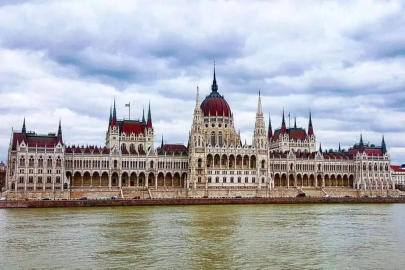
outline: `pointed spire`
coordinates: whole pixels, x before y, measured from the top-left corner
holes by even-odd
[[[296,115],[294,118],[294,128],[297,128],[296,119]]]
[[[285,134],[287,130],[286,131],[285,117],[284,113],[284,109],[283,107],[282,122],[282,126],[281,128],[282,134]]]
[[[214,70],[213,83],[211,88],[212,90],[212,92],[217,92],[218,90],[218,88],[216,78],[215,64],[215,60],[214,62]]]
[[[308,136],[310,136],[314,135],[313,127],[312,125],[312,121],[311,110],[309,113],[309,117],[308,132]]]
[[[272,132],[271,120],[270,113],[269,114],[269,118],[268,133],[268,140],[270,140],[273,135]]]
[[[22,133],[26,133],[26,128],[25,121],[25,117],[24,117],[22,129]]]
[[[147,126],[150,128],[152,128],[152,122],[151,113],[150,104],[150,100],[149,102],[148,113]]]
[[[197,86],[196,101],[196,108],[195,106],[196,109],[199,108],[200,104],[199,106],[199,87]]]
[[[115,96],[114,98],[113,113],[112,122],[112,126],[117,126],[117,120],[116,113],[116,109]]]
[[[383,155],[387,153],[387,150],[385,142],[384,135],[382,137],[381,150]]]
[[[164,143],[163,138],[163,134],[162,134],[161,147],[161,149],[163,149]]]
[[[59,121],[58,134],[58,136],[62,136],[61,122],[61,118]]]
[[[109,121],[110,125],[112,122],[112,106],[110,106],[110,110]]]
[[[360,139],[359,146],[364,146],[362,135],[361,133],[360,135]]]
[[[319,151],[322,155],[322,147],[320,142]]]
[[[260,89],[259,91],[258,104],[257,115],[261,115],[263,114],[261,102]]]
[[[145,123],[145,119],[144,106],[143,107],[143,113],[142,118],[142,122]]]
[[[339,141],[338,153],[339,152],[341,152],[341,145]]]

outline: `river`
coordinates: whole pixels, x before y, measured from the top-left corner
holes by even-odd
[[[120,207],[39,209],[0,209],[0,269],[405,269],[405,204],[337,204],[329,205],[303,204],[301,205],[235,205]]]

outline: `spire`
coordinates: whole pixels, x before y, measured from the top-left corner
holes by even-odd
[[[142,119],[142,123],[145,123],[145,117],[144,110],[144,106],[143,108],[143,114]]]
[[[360,139],[359,146],[364,146],[362,135],[361,133],[360,135]]]
[[[162,134],[161,147],[161,149],[163,149],[164,143],[163,138],[163,134]]]
[[[218,90],[218,88],[216,79],[215,64],[215,60],[214,62],[214,70],[213,83],[211,88],[212,90],[212,92],[217,92]]]
[[[110,111],[109,120],[109,124],[113,123],[112,122],[112,106],[110,106]]]
[[[341,152],[341,146],[339,141],[338,153],[339,152]]]
[[[282,125],[281,130],[284,135],[286,132],[285,115],[284,117],[284,108],[283,108],[282,123]]]
[[[320,142],[319,151],[322,155],[322,147]]]
[[[384,136],[382,136],[381,150],[383,155],[387,153],[387,150],[384,138]]]
[[[148,113],[147,126],[150,128],[152,128],[152,122],[151,113],[150,104],[150,100],[149,102]]]
[[[112,122],[112,126],[117,126],[116,110],[115,96],[114,98],[113,113]]]
[[[199,87],[197,86],[196,101],[196,108],[195,106],[196,109],[199,108]]]
[[[22,133],[26,133],[25,119],[25,117],[24,117],[22,129]]]
[[[314,133],[312,123],[311,110],[309,113],[309,117],[308,132],[308,136],[314,135]]]
[[[263,114],[261,102],[260,90],[259,90],[258,105],[257,113],[258,115],[262,115]]]
[[[268,140],[270,140],[273,135],[272,132],[271,120],[270,113],[269,114],[269,118],[268,133]]]
[[[294,128],[297,128],[296,119],[296,115],[294,118]]]
[[[62,136],[61,122],[61,118],[59,121],[58,134],[58,136]]]

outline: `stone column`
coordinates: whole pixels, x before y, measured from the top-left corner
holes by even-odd
[[[108,180],[109,180],[108,184],[108,188],[111,189],[112,185],[112,178],[111,180],[112,176],[113,175],[108,175]]]
[[[157,179],[157,175],[155,175],[155,187],[157,190],[158,186]]]

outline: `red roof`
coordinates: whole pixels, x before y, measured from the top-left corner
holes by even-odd
[[[102,152],[102,154],[109,154],[109,151],[105,146]]]
[[[391,165],[391,169],[395,171],[396,172],[400,172],[405,173],[405,167],[404,167],[397,165]]]
[[[305,130],[303,129],[298,129],[292,128],[290,129],[291,130],[287,129],[287,133],[289,134],[289,138],[290,140],[292,139],[296,141],[299,140],[303,141],[304,140],[307,138],[307,134]],[[281,129],[276,129],[278,130],[275,130],[273,137],[272,135],[272,140],[275,141],[276,141],[279,139],[279,135],[283,132],[282,131]]]
[[[130,134],[132,133],[137,134],[143,133],[147,125],[137,121],[125,121],[125,119],[122,123],[120,131],[123,133]]]
[[[213,116],[213,117],[217,116],[221,116],[230,117],[231,115],[231,110],[226,100],[221,96],[217,95],[212,95],[207,96],[200,106],[203,112],[204,116]]]
[[[162,149],[166,151],[171,150],[187,150],[187,147],[181,144],[164,144],[162,148]]]
[[[100,152],[97,146],[96,146],[93,152],[93,154],[99,154]]]
[[[54,148],[58,143],[58,137],[55,135],[38,135],[34,133],[13,133],[12,146],[12,150],[15,150],[17,146],[17,140],[20,145],[23,140],[26,143],[28,147],[41,147]]]

